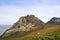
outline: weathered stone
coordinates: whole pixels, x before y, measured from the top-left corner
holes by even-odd
[[[53,24],[51,23],[55,24],[59,24],[60,22],[60,18],[54,17],[49,21],[47,23]]]
[[[5,32],[5,35],[9,34],[10,35],[16,32],[19,32],[24,31],[22,32],[26,31],[29,31],[35,29],[33,28],[37,28],[33,26],[43,24],[43,22],[33,15],[26,15],[28,16],[23,16],[20,18],[19,19],[17,22],[13,24],[11,28]]]

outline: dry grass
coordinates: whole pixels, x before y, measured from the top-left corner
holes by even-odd
[[[40,35],[53,32],[53,31],[60,30],[60,25],[56,25],[58,26],[51,27],[44,29],[38,30],[34,32],[28,34],[22,37],[15,38],[15,40],[22,40],[27,37],[37,36]],[[39,34],[38,35],[38,33],[39,33]]]

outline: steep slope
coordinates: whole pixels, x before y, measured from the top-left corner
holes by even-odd
[[[60,30],[55,30],[57,31],[53,31],[53,32],[41,35],[39,34],[38,36],[28,37],[27,37],[22,40],[60,40]]]
[[[39,30],[32,32],[30,32],[30,33],[23,36],[19,36],[17,37],[12,35],[8,37],[4,37],[0,39],[2,40],[22,40],[26,38],[33,37],[46,34],[51,33],[55,31],[59,30],[60,33],[60,25],[57,25],[55,26],[44,29]],[[16,34],[15,33],[15,35],[16,35]],[[17,35],[18,35],[18,34],[17,33]],[[36,40],[36,39],[35,38],[35,40]]]
[[[38,29],[42,29],[44,27],[42,26],[44,23],[42,21],[33,15],[26,15],[28,16],[24,16],[20,17],[18,21],[12,25],[12,27],[5,32],[4,35],[4,36],[8,36],[13,34],[17,32],[21,32],[19,33],[24,32],[26,32]]]
[[[29,34],[25,36],[21,37],[21,39],[23,39],[27,37],[29,37],[41,35],[53,32],[57,30],[60,30],[60,25],[55,25],[57,26],[53,26],[45,29],[38,30]],[[18,37],[18,39],[19,39],[19,38]]]

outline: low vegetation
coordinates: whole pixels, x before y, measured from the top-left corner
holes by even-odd
[[[53,26],[47,25],[45,25],[49,27],[43,29],[39,29],[27,32],[22,32],[20,33],[18,32],[7,37],[0,37],[0,40],[60,40],[60,25],[53,25],[55,26],[51,25]],[[37,33],[39,34],[37,36],[36,33]],[[37,32],[41,32],[39,33]],[[33,35],[34,35],[34,36],[33,37]]]
[[[51,33],[50,33],[37,36],[32,37],[28,37],[23,40],[60,40],[60,31],[59,30]]]
[[[10,29],[6,30],[4,34],[1,36],[0,35],[0,40],[60,40],[60,20],[59,22],[60,18],[55,18],[55,17],[51,19],[51,20],[46,23],[43,22],[39,19],[33,15],[26,15],[28,16],[23,16],[20,18],[19,19],[16,23],[14,23]]]

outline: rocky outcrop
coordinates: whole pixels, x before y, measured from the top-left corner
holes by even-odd
[[[49,21],[46,23],[55,24],[60,24],[60,18],[54,17]]]
[[[20,17],[18,21],[12,25],[12,27],[5,32],[4,35],[7,36],[15,33],[16,32],[20,32],[23,31],[21,32],[28,31],[34,30],[38,28],[42,28],[42,26],[44,23],[39,19],[33,15],[26,15],[28,16],[24,16]],[[37,26],[38,24],[39,26],[40,27]]]

